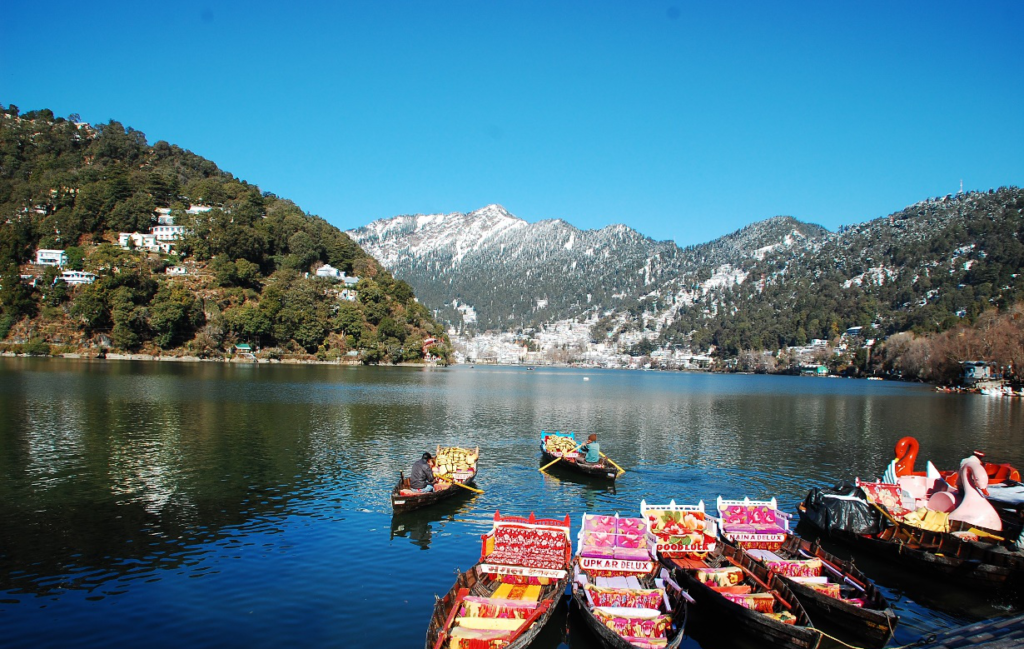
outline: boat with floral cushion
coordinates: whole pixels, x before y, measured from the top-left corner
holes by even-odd
[[[772,572],[782,577],[801,603],[816,626],[855,646],[882,647],[890,640],[899,621],[879,589],[852,562],[840,559],[824,550],[819,544],[790,535],[777,550],[750,549],[747,553],[759,561],[765,569],[765,573],[757,572],[762,581]]]
[[[504,516],[495,511],[493,528],[482,537],[481,559],[473,568],[460,573],[455,583],[446,595],[436,601],[426,635],[425,649],[521,649],[530,644],[552,617],[568,585],[571,556],[570,521],[568,516],[561,520],[536,518],[532,512],[528,518]]]
[[[475,487],[478,474],[479,447],[473,450],[459,447],[437,447],[435,457],[435,475],[448,478],[449,482],[441,479],[433,492],[418,492],[411,487],[410,480],[401,471],[399,480],[390,496],[394,513],[402,513],[422,508],[453,497],[460,494],[468,494],[472,491],[463,487]],[[464,486],[459,486],[454,481]]]
[[[541,431],[541,440],[540,445],[542,457],[542,463],[546,464],[554,462],[563,468],[595,478],[614,481],[621,471],[604,459],[596,463],[589,463],[584,460],[584,455],[578,452],[579,445],[583,442],[576,442],[574,433],[550,432]]]
[[[572,606],[603,646],[612,649],[673,649],[679,646],[684,637],[689,595],[670,578],[668,570],[654,561],[649,551],[645,521],[640,518],[621,518],[617,516],[596,516],[584,514],[580,532],[574,569]]]
[[[790,534],[789,523],[791,515],[779,509],[775,498],[765,501],[750,500],[746,497],[742,500],[726,500],[719,496],[717,500],[720,532],[726,540],[747,550],[754,549],[774,550],[779,548]]]
[[[717,542],[717,526],[714,518],[705,515],[703,500],[697,505],[678,505],[673,501],[666,505],[648,505],[644,500],[640,508],[659,562],[671,571],[672,578],[697,602],[694,609],[714,627],[740,632],[772,646],[802,649],[817,649],[823,636],[812,624],[800,602],[780,577],[770,573],[766,579],[757,576],[756,561],[740,548]]]
[[[915,511],[901,507],[902,495],[898,484],[858,482],[851,496],[841,489],[812,489],[799,507],[801,518],[831,538],[862,549],[905,566],[947,581],[952,580],[957,586],[992,591],[1015,581],[1024,583],[1024,551],[1014,546],[1013,541],[990,531],[956,521],[947,521],[941,529],[927,529],[904,522]],[[846,522],[854,519],[849,516],[830,523],[834,519],[828,512],[833,500],[840,500],[845,508],[857,508],[861,513],[856,520],[868,521],[873,514],[877,520],[873,525],[850,528]],[[831,491],[843,492],[832,496]]]

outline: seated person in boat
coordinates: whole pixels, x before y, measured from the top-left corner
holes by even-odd
[[[428,451],[422,455],[421,459],[414,463],[410,476],[410,488],[418,492],[431,492],[435,490],[435,484],[438,482],[433,473],[433,469],[436,465],[433,457]]]
[[[587,443],[580,447],[581,452],[585,453],[584,462],[592,464],[596,464],[601,462],[600,445],[597,440],[597,434],[590,434]]]

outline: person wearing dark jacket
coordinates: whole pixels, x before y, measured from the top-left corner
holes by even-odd
[[[419,492],[433,492],[436,481],[433,472],[433,468],[435,464],[434,458],[428,451],[422,455],[421,459],[414,463],[410,476],[410,487]]]

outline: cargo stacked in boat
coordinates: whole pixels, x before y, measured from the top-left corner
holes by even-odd
[[[551,618],[557,604],[567,587],[571,554],[569,516],[561,520],[536,518],[533,513],[527,518],[502,516],[496,511],[492,530],[482,536],[481,560],[473,568],[461,574],[446,596],[436,602],[426,637],[426,649],[500,649],[525,647]]]

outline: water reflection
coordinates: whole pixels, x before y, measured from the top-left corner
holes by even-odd
[[[555,370],[370,368],[60,361],[0,358],[0,611],[13,646],[180,646],[184,627],[190,646],[281,646],[300,637],[305,647],[337,646],[339,637],[376,647],[386,627],[388,646],[420,646],[433,598],[451,587],[453,567],[474,564],[495,512],[558,518],[596,512],[636,515],[640,500],[714,503],[716,496],[771,498],[792,512],[809,488],[856,476],[877,477],[899,437],[911,433],[921,440],[923,457],[949,467],[976,447],[1003,461],[1024,465],[1024,403],[959,395],[936,395],[926,388],[877,382],[598,371]],[[479,493],[461,495],[419,512],[393,516],[389,496],[399,472],[436,445],[480,446]],[[537,440],[541,429],[599,433],[603,448],[627,471],[612,484],[555,467],[541,473]],[[951,620],[942,603],[901,576],[885,584],[898,599],[898,613],[911,621],[901,643]],[[560,629],[545,647],[563,642]],[[44,601],[46,609],[24,605],[31,600]],[[1006,605],[996,601],[977,615]]]
[[[424,550],[428,550],[435,534],[443,534],[447,525],[464,523],[466,518],[475,510],[473,502],[479,495],[468,493],[464,495],[457,495],[452,498],[422,509],[392,515],[391,524],[391,540],[397,537],[406,538],[414,545]]]

